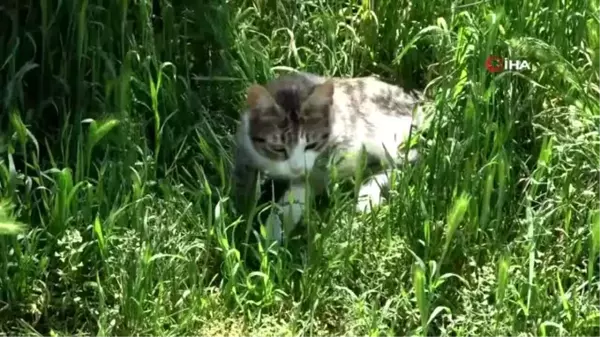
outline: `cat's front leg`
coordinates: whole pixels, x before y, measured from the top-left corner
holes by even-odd
[[[277,241],[281,243],[284,237],[293,231],[302,218],[304,211],[304,207],[307,193],[305,185],[298,184],[296,185],[292,185],[284,194],[276,206],[277,210],[271,213],[268,219],[267,226],[267,231],[268,239]]]

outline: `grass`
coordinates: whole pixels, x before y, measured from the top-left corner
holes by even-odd
[[[0,335],[529,335],[598,335],[600,329],[599,284],[600,219],[599,196],[599,10],[597,2],[580,0],[470,1],[283,1],[261,0],[159,1],[53,0],[45,1],[9,1],[0,5],[0,199]],[[422,158],[413,166],[396,173],[390,203],[373,214],[354,216],[351,197],[337,183],[329,186],[331,200],[323,212],[312,211],[288,249],[276,252],[255,241],[248,243],[232,238],[236,228],[246,228],[229,201],[232,134],[249,83],[263,82],[288,67],[330,76],[376,75],[409,88],[427,88],[434,114],[430,131],[417,145]],[[532,70],[491,74],[483,66],[490,54],[530,61]]]

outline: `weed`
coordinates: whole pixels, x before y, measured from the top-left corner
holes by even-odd
[[[0,6],[0,315],[0,335],[512,335],[599,335],[600,210],[598,205],[599,147],[599,19],[597,2],[578,0],[477,1],[276,1],[264,0],[154,1],[9,1]],[[416,145],[421,157],[415,164],[395,173],[389,203],[371,215],[357,216],[351,211],[353,198],[334,182],[324,211],[309,210],[305,224],[284,250],[264,246],[258,231],[248,231],[250,240],[237,240],[233,234],[248,223],[234,212],[229,197],[232,136],[248,84],[264,81],[289,68],[333,76],[375,75],[404,87],[426,89],[432,126]],[[489,55],[528,60],[531,70],[492,74],[483,67]]]

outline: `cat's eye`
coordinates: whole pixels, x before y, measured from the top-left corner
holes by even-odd
[[[312,142],[314,143],[311,143],[305,146],[305,150],[311,150],[316,148],[318,144],[317,142]]]

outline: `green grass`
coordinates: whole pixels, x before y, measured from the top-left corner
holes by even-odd
[[[29,1],[4,1],[0,10],[0,335],[530,335],[599,335],[600,327],[599,285],[600,219],[598,184],[600,158],[599,113],[599,10],[597,1],[570,0],[480,1],[293,1],[253,0],[162,1],[159,11],[148,1],[69,0]],[[313,211],[288,248],[277,252],[255,242],[233,240],[233,232],[247,224],[235,214],[229,198],[232,136],[248,84],[265,81],[287,67],[333,76],[376,75],[409,88],[427,88],[434,116],[430,130],[418,145],[422,160],[396,174],[390,203],[375,213],[355,218],[350,195],[337,184],[330,185],[330,205],[322,212]],[[491,74],[483,66],[490,54],[530,61],[531,71]]]

